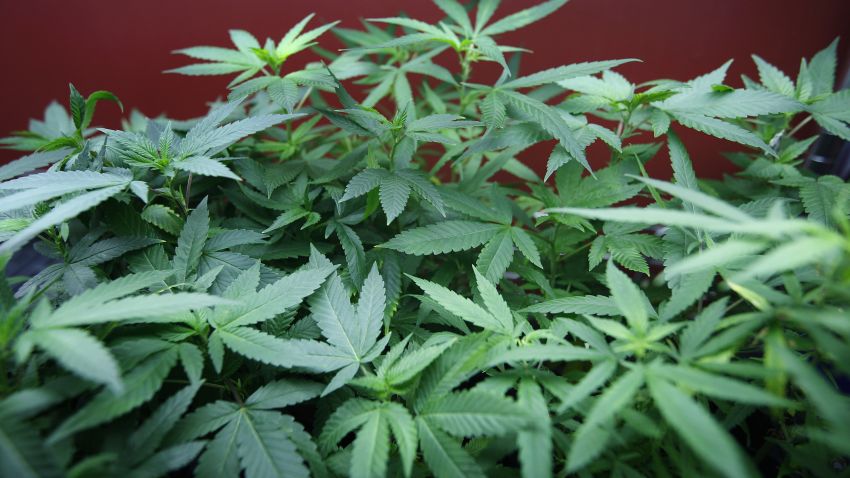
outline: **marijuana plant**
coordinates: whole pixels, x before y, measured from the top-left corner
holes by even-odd
[[[84,96],[71,85],[68,109],[54,102],[29,128],[1,140],[3,145],[29,154],[0,168],[0,266],[36,251],[52,263],[31,277],[0,278],[0,476],[164,476],[175,473],[225,477],[546,476],[845,476],[850,468],[850,402],[847,397],[850,358],[850,187],[835,176],[817,177],[799,166],[816,137],[799,137],[809,122],[850,141],[850,90],[835,91],[836,43],[802,62],[796,80],[755,55],[758,79],[727,80],[728,63],[696,79],[635,84],[614,70],[631,59],[591,60],[530,73],[517,70],[522,49],[500,44],[500,35],[529,25],[561,8],[567,0],[550,0],[507,15],[498,14],[499,0],[434,0],[446,17],[435,25],[406,17],[370,19],[358,30],[300,21],[277,41],[231,30],[232,48],[201,46],[176,51],[198,61],[170,72],[188,75],[232,75],[228,93],[203,117],[185,121],[131,112],[120,130],[93,127],[98,101],[121,102],[107,90]],[[685,145],[673,129],[693,129],[747,148],[728,156],[739,171],[721,180],[698,180]],[[585,149],[598,140],[608,146],[610,161],[593,171]],[[550,148],[543,177],[524,163],[539,142]],[[647,177],[645,164],[669,160],[674,174],[670,183]],[[472,73],[483,60],[500,65],[499,77],[486,79]],[[317,44],[331,33],[346,45],[337,54]],[[317,59],[296,71],[286,59],[313,52]]]

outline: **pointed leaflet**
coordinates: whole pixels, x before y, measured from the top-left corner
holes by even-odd
[[[547,132],[553,136],[568,153],[589,171],[591,170],[582,146],[576,138],[568,124],[561,115],[565,114],[553,107],[530,97],[513,91],[500,91],[500,96],[517,108],[530,116]]]
[[[832,92],[835,85],[837,61],[837,51],[838,37],[824,49],[814,55],[808,65],[808,71],[810,75],[812,83],[812,96],[818,96]]]
[[[626,319],[630,327],[639,334],[646,332],[648,325],[648,314],[646,308],[647,299],[634,282],[614,265],[612,261],[609,261],[606,270],[606,280],[614,301],[622,314]]]
[[[752,132],[746,130],[741,127],[721,119],[711,117],[696,113],[692,113],[676,112],[673,116],[678,122],[685,126],[713,136],[753,147],[761,150],[770,156],[776,157],[777,153],[766,143]]]
[[[665,380],[658,378],[649,378],[649,388],[655,404],[667,422],[706,464],[727,477],[744,477],[753,475],[747,462],[735,441],[707,411],[675,386]]]
[[[525,230],[517,227],[512,227],[511,230],[513,241],[516,246],[520,251],[531,263],[540,268],[543,268],[541,261],[539,252],[533,240]]]
[[[119,393],[124,389],[117,363],[107,348],[98,340],[86,331],[78,329],[66,329],[58,328],[32,331],[24,336],[28,340],[42,349],[67,369],[80,376],[89,380],[107,385],[112,392]]]
[[[683,386],[687,388],[712,397],[760,406],[790,406],[791,402],[770,393],[759,387],[737,380],[706,372],[683,365],[678,366],[658,364],[654,364],[651,369],[652,374]]]
[[[366,351],[361,349],[361,330],[355,316],[355,310],[350,301],[348,293],[338,275],[334,272],[318,292],[310,298],[310,309],[314,319],[329,343],[344,353],[356,359],[361,358]]]
[[[550,0],[548,1],[507,16],[491,24],[483,29],[481,33],[485,35],[495,35],[506,32],[513,31],[535,22],[547,16],[555,11],[565,4],[568,0]]]
[[[309,381],[297,379],[283,379],[272,382],[270,382],[260,387],[245,400],[245,405],[252,409],[258,410],[282,408],[308,400],[318,396],[322,388],[320,384]]]
[[[370,413],[366,421],[358,432],[353,444],[350,468],[350,473],[353,478],[360,478],[381,477],[385,476],[390,447],[389,426],[388,422],[379,408]]]
[[[408,183],[396,175],[388,175],[382,179],[379,189],[379,196],[381,205],[386,215],[388,225],[403,212],[408,200],[411,189]]]
[[[698,191],[699,189],[695,173],[690,159],[686,149],[676,134],[670,131],[668,134],[668,146],[673,172],[673,176],[677,185],[681,187]],[[696,211],[691,203],[685,202],[686,209],[693,212]]]
[[[585,314],[611,316],[621,314],[620,310],[612,298],[603,296],[597,296],[587,295],[585,296],[564,297],[554,299],[529,306],[522,310],[524,312],[557,314],[560,313]]]
[[[296,271],[284,277],[256,292],[247,292],[241,296],[241,304],[233,307],[221,307],[217,309],[212,321],[222,327],[232,328],[254,324],[268,320],[301,303],[303,299],[313,293],[324,282],[326,277],[333,271],[333,267],[321,267],[317,268],[307,268]]]
[[[400,454],[405,476],[408,477],[412,474],[413,463],[416,457],[417,445],[417,429],[415,423],[408,410],[403,406],[394,402],[388,402],[383,405],[381,412],[386,416]]]
[[[588,444],[599,440],[598,433],[599,427],[613,418],[620,410],[631,402],[638,389],[644,384],[644,371],[639,368],[635,368],[622,376],[603,392],[594,403],[581,426],[576,433],[576,437],[571,447],[567,461],[567,467],[569,471],[574,471],[586,464],[592,458],[587,456],[587,450],[591,448]]]
[[[559,414],[581,403],[597,390],[604,385],[617,369],[617,363],[612,360],[606,360],[596,363],[591,370],[577,383],[569,391],[557,409]]]
[[[510,230],[504,230],[491,239],[482,249],[476,262],[476,266],[482,271],[487,279],[493,282],[499,282],[513,259],[514,255],[514,245]]]
[[[781,94],[785,96],[794,97],[796,89],[794,84],[786,74],[757,55],[751,55],[756,64],[761,82],[768,90]]]
[[[75,433],[109,421],[127,413],[151,399],[160,387],[177,360],[177,350],[172,348],[152,356],[137,366],[124,377],[124,393],[117,398],[112,391],[106,390],[99,392],[96,396],[58,426],[47,440],[54,443]]]
[[[383,247],[414,255],[442,254],[470,249],[485,243],[498,233],[504,226],[496,224],[457,220],[450,220],[437,223],[427,226],[406,230],[382,245]]]
[[[521,379],[517,393],[518,399],[518,405],[532,415],[531,425],[528,430],[523,430],[518,433],[517,442],[522,472],[523,477],[535,477],[544,478],[552,476],[553,459],[552,428],[547,404],[539,385],[530,379]]]
[[[346,187],[345,192],[340,201],[343,202],[358,197],[367,193],[380,185],[381,181],[390,174],[384,169],[368,168],[361,171],[350,180]]]
[[[512,332],[512,328],[506,329],[504,324],[484,309],[472,301],[444,287],[429,281],[413,277],[413,281],[430,297],[450,312],[465,320],[485,329],[491,330],[510,335]]]
[[[528,423],[529,419],[525,411],[511,399],[486,392],[472,390],[449,394],[437,401],[431,406],[425,409],[420,415],[427,421],[455,436],[465,437],[502,435],[519,430]]]
[[[174,162],[172,165],[175,169],[182,170],[204,176],[217,177],[222,177],[237,180],[242,179],[234,173],[224,164],[217,160],[202,156],[194,156],[186,159]]]
[[[587,62],[578,63],[549,69],[545,70],[509,81],[501,85],[502,88],[514,89],[538,86],[584,76],[591,75],[613,68],[622,64],[640,60],[634,59],[623,59],[621,60],[614,60]]]
[[[0,475],[8,477],[25,478],[55,478],[66,476],[60,467],[53,453],[38,434],[38,429],[27,422],[18,420],[13,417],[3,416],[0,420]]]
[[[496,287],[485,277],[481,275],[477,269],[473,266],[473,270],[476,280],[476,286],[485,306],[488,310],[501,324],[504,330],[512,330],[514,326],[514,321],[512,313],[508,305],[496,289]]]
[[[486,476],[481,468],[463,447],[455,440],[433,425],[429,424],[426,419],[416,418],[420,443],[424,459],[436,478],[482,478]]]
[[[245,473],[246,478],[281,477],[279,478],[300,477],[306,478],[310,475],[295,446],[281,427],[282,415],[276,412],[262,411],[249,411],[243,409],[240,413],[240,424],[235,433],[235,437],[240,464]]]
[[[55,203],[49,211],[18,232],[0,246],[0,254],[13,253],[39,234],[53,226],[58,225],[81,214],[114,196],[125,189],[127,183],[123,185],[108,187],[88,192],[59,203]]]
[[[188,409],[197,392],[201,385],[201,382],[188,386],[177,392],[169,398],[152,413],[148,419],[131,434],[128,440],[128,445],[133,462],[138,462],[152,454],[159,447],[166,435],[180,418]]]
[[[173,266],[176,272],[176,277],[179,283],[185,281],[191,272],[197,268],[209,231],[209,214],[207,206],[207,198],[205,198],[192,212],[188,217],[178,239],[177,246],[173,260]]]
[[[383,324],[384,314],[386,307],[386,299],[385,284],[376,264],[374,264],[363,284],[356,310],[355,321],[359,328],[358,338],[358,348],[365,354],[376,342]]]

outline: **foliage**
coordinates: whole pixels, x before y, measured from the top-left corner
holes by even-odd
[[[725,78],[729,63],[690,81],[662,80],[636,85],[614,70],[631,59],[589,61],[522,75],[516,68],[522,49],[499,44],[501,34],[527,26],[559,9],[566,0],[551,0],[501,16],[498,0],[434,0],[446,17],[435,25],[402,16],[369,20],[360,31],[329,24],[310,29],[308,16],[277,41],[260,42],[245,30],[230,31],[233,48],[195,47],[176,51],[199,62],[172,71],[188,75],[234,75],[228,97],[201,118],[185,121],[132,113],[121,130],[91,127],[98,100],[119,101],[105,90],[84,97],[72,85],[68,111],[54,102],[41,120],[1,142],[29,154],[0,168],[0,250],[3,266],[30,243],[54,262],[33,277],[0,280],[0,476],[162,476],[183,469],[202,477],[333,476],[691,476],[845,476],[850,465],[850,406],[845,389],[850,370],[850,188],[837,177],[816,177],[798,166],[816,137],[798,138],[807,121],[850,140],[850,91],[834,91],[836,43],[803,62],[796,80],[756,56],[757,80],[744,77],[740,89]],[[689,129],[743,145],[729,156],[740,172],[715,181],[697,179],[685,143],[674,131]],[[539,142],[549,147],[544,179],[522,163]],[[606,143],[611,159],[594,171],[585,151],[596,139]],[[673,182],[650,179],[644,165],[670,160]],[[290,71],[288,57],[311,50],[323,59]],[[333,33],[347,48],[337,55],[316,43]],[[484,61],[498,64],[496,79],[472,71]]]

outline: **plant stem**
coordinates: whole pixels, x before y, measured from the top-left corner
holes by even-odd
[[[810,122],[813,118],[814,117],[810,115],[799,123],[798,125],[788,132],[786,136],[791,137],[792,137],[801,129]]]

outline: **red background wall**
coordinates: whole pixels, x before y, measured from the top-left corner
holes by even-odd
[[[0,50],[6,67],[0,77],[3,111],[0,115],[0,134],[26,127],[28,118],[41,117],[44,108],[52,98],[67,102],[67,82],[73,82],[84,94],[100,88],[114,91],[128,108],[138,108],[147,115],[163,113],[182,119],[204,113],[205,102],[223,94],[228,80],[223,77],[189,77],[161,74],[163,70],[186,64],[187,58],[169,54],[174,49],[198,45],[228,45],[228,28],[248,29],[262,40],[269,35],[278,40],[288,28],[308,13],[316,12],[318,21],[342,20],[342,27],[357,28],[359,18],[390,16],[402,11],[420,19],[435,21],[443,15],[426,0],[208,0],[204,1],[0,0]],[[731,57],[735,59],[728,82],[739,85],[739,74],[756,75],[748,55],[756,52],[795,78],[800,58],[814,54],[837,36],[844,37],[839,49],[839,73],[846,66],[850,41],[850,0],[716,0],[709,2],[694,0],[571,0],[564,8],[534,26],[503,36],[500,42],[532,49],[536,53],[524,57],[522,69],[525,73],[578,61],[633,57],[644,60],[618,69],[634,82],[658,78],[687,79],[715,68]],[[684,137],[700,174],[716,175],[729,168],[718,152],[735,148],[735,144],[714,141],[694,134]],[[117,127],[119,115],[115,106],[104,104],[99,108],[96,122]],[[538,0],[504,0],[497,17],[532,5]],[[528,158],[538,170],[545,164],[545,156]],[[18,157],[16,152],[0,151],[0,161]],[[663,161],[650,168],[663,175]],[[327,35],[323,45],[337,46]]]

